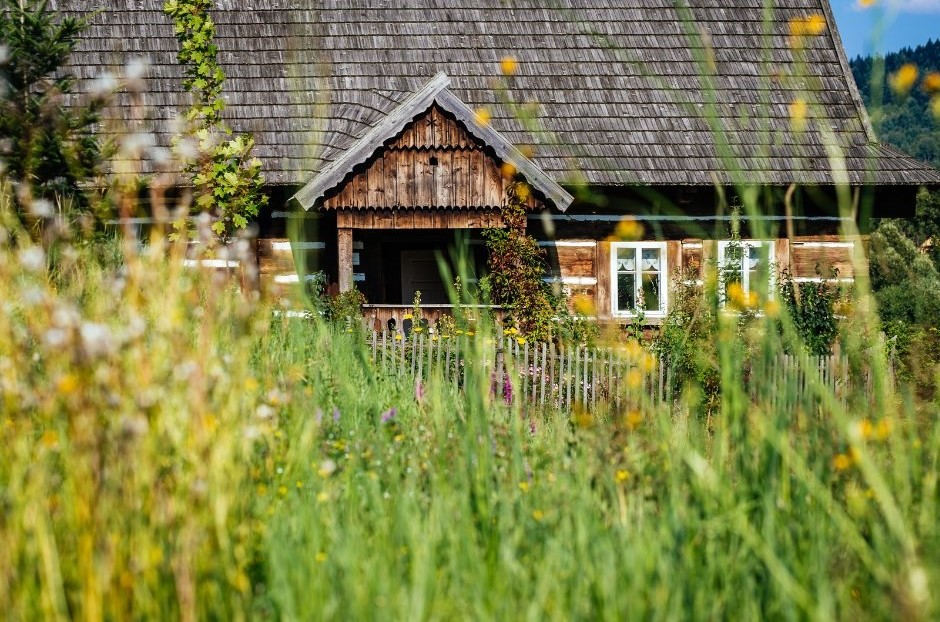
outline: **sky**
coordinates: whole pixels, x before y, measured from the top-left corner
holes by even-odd
[[[925,43],[930,39],[940,39],[940,0],[874,0],[869,7],[862,7],[858,0],[830,0],[840,35],[849,59],[876,51],[884,53],[895,51],[905,46],[912,47]]]

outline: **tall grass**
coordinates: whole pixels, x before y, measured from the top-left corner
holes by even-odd
[[[779,387],[773,377],[743,379],[746,351],[772,352],[779,347],[777,331],[758,321],[744,340],[734,337],[736,319],[720,315],[721,413],[710,419],[699,418],[685,399],[659,410],[617,412],[610,404],[572,418],[553,411],[525,411],[489,391],[490,380],[471,368],[465,391],[437,378],[424,385],[379,374],[360,335],[319,322],[282,318],[244,295],[227,279],[183,268],[179,249],[154,248],[141,256],[125,245],[120,263],[103,261],[99,249],[61,246],[52,265],[7,219],[0,251],[0,447],[0,609],[8,619],[448,619],[735,619],[934,619],[940,566],[937,466],[940,432],[934,404],[921,415],[876,378],[874,393],[853,395],[844,406],[822,387]],[[790,399],[762,398],[788,390]]]

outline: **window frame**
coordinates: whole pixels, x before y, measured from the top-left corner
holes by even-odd
[[[641,267],[642,255],[642,249],[657,249],[660,253],[660,311],[642,311],[642,315],[647,318],[664,318],[668,311],[668,264],[667,241],[640,241],[638,242],[610,242],[610,306],[612,317],[619,318],[635,318],[640,315],[636,310],[630,311],[624,311],[617,309],[618,289],[617,250],[625,248],[631,248],[637,251],[637,265]],[[634,281],[634,297],[638,300],[642,287],[642,267],[637,274]]]
[[[717,249],[719,297],[719,301],[722,307],[727,306],[727,302],[724,283],[724,274],[725,254],[727,247],[734,243],[749,247],[762,247],[766,246],[769,250],[768,255],[768,269],[767,300],[774,300],[777,279],[776,270],[776,239],[745,239],[743,240],[719,240]],[[750,270],[745,270],[742,264],[741,275],[741,284],[745,296],[750,295]]]

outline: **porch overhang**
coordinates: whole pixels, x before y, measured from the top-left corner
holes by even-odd
[[[364,164],[378,152],[386,143],[400,133],[417,117],[435,104],[456,118],[472,136],[483,143],[503,162],[512,165],[519,175],[558,210],[565,211],[574,200],[573,196],[533,162],[489,124],[481,121],[476,113],[448,90],[450,79],[445,73],[439,73],[421,89],[410,96],[368,132],[295,194],[292,198],[306,210],[311,209],[328,193],[342,184],[355,168]]]

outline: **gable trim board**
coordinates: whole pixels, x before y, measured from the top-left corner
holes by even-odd
[[[383,148],[384,144],[399,134],[419,115],[435,104],[453,115],[467,128],[468,132],[494,151],[499,159],[513,165],[526,181],[553,203],[558,210],[565,211],[574,200],[573,196],[523,154],[502,135],[488,124],[482,123],[474,112],[448,90],[450,79],[445,73],[441,72],[408,98],[348,149],[344,154],[328,166],[292,197],[307,211],[331,190],[341,185],[354,168],[364,163]]]

